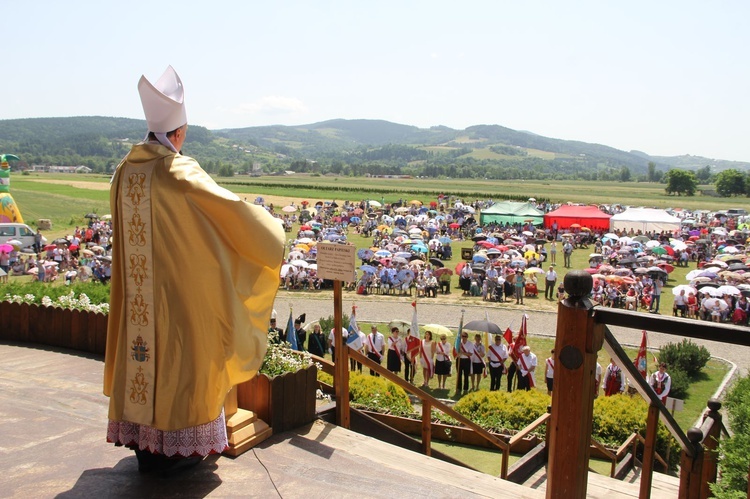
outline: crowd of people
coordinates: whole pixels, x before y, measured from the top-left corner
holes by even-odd
[[[87,281],[92,280],[105,283],[111,278],[111,258],[108,254],[111,231],[111,226],[108,220],[92,220],[88,226],[82,227],[76,226],[74,231],[66,237],[47,242],[42,232],[37,230],[33,247],[23,249],[19,244],[13,245],[6,243],[11,248],[0,248],[0,267],[10,275],[18,276],[31,275],[33,280],[40,282],[52,282],[62,278],[67,285],[74,281]]]

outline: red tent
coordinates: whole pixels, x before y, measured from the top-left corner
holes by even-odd
[[[578,224],[582,227],[586,227],[595,230],[600,230],[609,231],[611,215],[604,213],[595,206],[586,206],[564,205],[558,209],[545,214],[544,217],[544,226],[548,228],[552,227],[553,223],[557,222],[558,230],[564,230],[569,228],[573,224]]]

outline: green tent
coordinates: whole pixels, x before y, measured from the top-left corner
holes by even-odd
[[[490,208],[481,211],[480,216],[480,224],[483,225],[491,223],[523,223],[529,220],[533,220],[533,225],[539,225],[543,224],[543,213],[532,204],[528,202],[521,202],[505,201],[493,204]]]

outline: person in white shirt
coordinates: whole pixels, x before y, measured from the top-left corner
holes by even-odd
[[[378,364],[381,364],[384,352],[385,340],[383,334],[378,331],[377,326],[373,325],[371,327],[371,333],[364,339],[364,346],[367,357]],[[380,376],[376,372],[370,369],[370,375]]]
[[[505,369],[505,361],[508,357],[508,352],[506,346],[502,344],[502,335],[495,335],[494,340],[494,344],[489,345],[487,352],[487,358],[489,362],[490,382],[490,391],[496,391],[500,389],[500,386],[502,375]]]
[[[666,371],[667,364],[662,361],[659,365],[658,371],[652,374],[649,379],[649,384],[654,390],[664,404],[671,390],[671,378]]]
[[[445,389],[445,385],[447,378],[450,374],[451,370],[451,365],[450,354],[452,346],[447,340],[447,334],[440,334],[440,341],[436,344],[435,354],[436,352],[435,374],[437,375],[438,383],[438,389]]]
[[[518,388],[519,390],[524,389],[527,391],[536,386],[533,377],[537,363],[537,358],[535,354],[531,353],[530,347],[527,345],[522,348],[522,354],[519,358],[517,364],[519,369]]]
[[[545,377],[548,393],[551,397],[553,390],[554,366],[554,354],[555,350],[553,348],[550,353],[553,354],[545,360]]]
[[[402,357],[405,347],[399,335],[400,332],[398,327],[393,327],[391,330],[391,336],[388,337],[387,342],[387,369],[394,373],[400,373],[402,365]]]
[[[545,275],[545,298],[549,300],[554,300],[554,293],[556,289],[557,274],[553,266],[550,266],[548,271]]]
[[[479,388],[482,376],[485,375],[485,365],[484,361],[485,353],[485,349],[482,343],[482,334],[475,334],[473,346],[474,350],[471,356],[472,368],[472,374],[471,379],[472,391],[478,390]]]
[[[474,351],[473,343],[468,341],[468,333],[462,331],[459,349],[455,354],[459,360],[458,361],[458,365],[457,396],[461,393],[462,389],[464,393],[468,392],[469,386],[469,379],[471,375],[471,358]]]

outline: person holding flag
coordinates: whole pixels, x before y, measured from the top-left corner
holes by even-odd
[[[381,364],[385,346],[385,339],[382,333],[379,332],[376,325],[371,325],[371,333],[366,337],[365,344],[365,351],[368,358],[378,364]],[[379,376],[379,374],[372,370],[370,370],[370,375]]]
[[[352,304],[352,312],[348,328],[347,341],[347,346],[352,349],[361,353],[363,348],[363,340],[364,334],[359,329],[356,318],[356,306]],[[358,370],[361,374],[362,370],[362,364],[356,361],[352,358],[350,358],[350,370],[353,371]]]
[[[294,324],[295,332],[297,340],[298,350],[304,351],[304,346],[307,339],[307,331],[303,328],[303,324],[306,319],[306,314],[302,313],[299,317],[295,319]]]
[[[454,353],[457,360],[457,385],[456,396],[462,393],[467,393],[469,389],[469,381],[471,374],[471,366],[472,368],[471,358],[474,352],[474,344],[468,341],[468,333],[461,330]]]
[[[416,371],[417,357],[420,352],[420,344],[419,329],[417,317],[417,312],[416,301],[412,302],[413,312],[411,327],[407,330],[407,334],[404,340],[404,371],[405,380],[413,384],[414,376]]]
[[[436,351],[436,344],[433,340],[433,336],[431,331],[427,330],[425,333],[425,338],[421,341],[419,349],[419,357],[423,372],[423,376],[424,380],[421,386],[425,388],[429,388],[429,381],[433,376],[435,370],[433,361]]]
[[[499,335],[494,335],[494,344],[489,344],[487,351],[487,358],[489,362],[490,382],[490,391],[497,391],[500,387],[502,375],[505,369],[505,362],[508,357],[507,348],[502,343],[503,336]]]
[[[527,344],[521,348],[521,354],[517,362],[519,370],[518,387],[519,390],[523,389],[527,391],[535,387],[534,377],[533,376],[537,363],[537,358],[535,354],[531,353],[531,349]]]
[[[484,359],[485,355],[485,349],[482,340],[482,334],[477,333],[474,338],[473,351],[471,355],[472,371],[471,381],[472,391],[478,390],[480,385],[482,376],[486,376]]]

